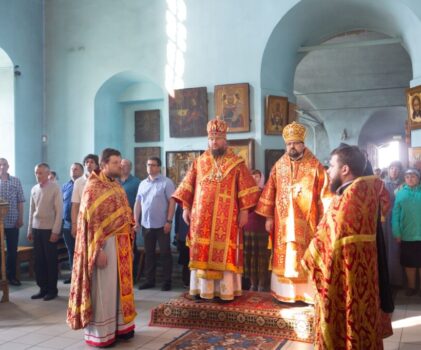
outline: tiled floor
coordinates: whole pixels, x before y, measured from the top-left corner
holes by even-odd
[[[39,291],[33,281],[25,281],[21,287],[12,287],[10,295],[10,302],[0,304],[0,349],[14,350],[27,349],[93,349],[83,343],[83,331],[73,331],[69,329],[65,322],[66,309],[69,286],[59,282],[59,298],[52,301],[31,300],[29,296]],[[148,326],[151,308],[175,296],[179,295],[182,289],[176,289],[170,292],[162,292],[158,289],[142,291],[136,290],[136,300],[138,315],[136,322],[136,331],[134,339],[125,343],[119,343],[113,348],[118,349],[142,349],[155,350],[161,347],[186,331],[182,329],[173,329]],[[394,324],[394,335],[384,341],[385,349],[413,350],[421,348],[421,296],[416,296],[409,298],[404,297],[401,290],[397,296],[395,312],[393,316]],[[302,350],[313,349],[312,345],[296,342],[288,342],[283,349],[289,350],[298,349]]]

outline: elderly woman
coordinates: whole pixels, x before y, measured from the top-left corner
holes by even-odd
[[[386,218],[383,224],[383,230],[389,275],[390,284],[398,287],[403,285],[403,270],[399,260],[400,250],[400,246],[393,237],[392,230],[392,214],[390,213]],[[403,170],[402,163],[398,161],[394,161],[389,166],[387,172],[387,176],[384,180],[385,186],[389,193],[392,208],[395,200],[395,194],[402,185],[403,181]]]
[[[401,265],[405,268],[405,272],[407,277],[408,288],[406,294],[407,296],[411,296],[417,293],[415,285],[417,269],[421,276],[421,272],[419,268],[421,267],[421,211],[421,187],[419,186],[420,178],[420,174],[418,170],[414,169],[408,169],[405,173],[405,183],[402,188],[397,192],[392,214],[392,225],[393,235],[401,245],[401,253],[400,257]]]

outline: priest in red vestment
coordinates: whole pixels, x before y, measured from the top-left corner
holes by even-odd
[[[376,176],[362,176],[366,163],[365,155],[355,146],[344,146],[332,151],[328,173],[331,191],[337,192],[320,223],[302,261],[303,266],[313,281],[317,290],[315,308],[316,313],[315,336],[315,349],[349,349],[374,350],[383,349],[383,338],[392,334],[390,317],[381,311],[379,292],[379,286],[376,238],[379,210],[385,214],[389,210],[390,202],[388,193],[383,182]]]
[[[105,149],[101,155],[101,171],[93,171],[88,180],[83,193],[78,218],[76,241],[70,294],[67,315],[67,322],[72,329],[84,328],[85,338],[86,343],[92,346],[103,347],[110,346],[119,338],[127,339],[134,336],[134,319],[136,315],[132,277],[132,252],[133,224],[132,213],[124,190],[117,180],[121,173],[121,156],[119,151],[111,149]]]
[[[279,301],[290,303],[298,301],[313,303],[313,289],[300,264],[304,253],[324,212],[324,206],[323,201],[330,197],[328,190],[328,181],[325,169],[319,161],[304,144],[306,130],[303,125],[294,122],[284,127],[283,136],[286,146],[286,152],[274,165],[259,201],[256,211],[259,215],[266,217],[266,229],[270,234],[270,245],[272,249],[272,266],[271,287],[272,295]]]
[[[249,209],[255,206],[261,193],[243,159],[235,154],[227,145],[226,135],[227,125],[223,120],[215,119],[209,122],[207,126],[208,136],[208,150],[195,160],[182,182],[173,195],[176,201],[182,204],[184,221],[191,226],[186,242],[190,249],[190,260],[189,267],[191,271],[190,286],[190,294],[196,298],[211,299],[216,297],[225,300],[233,300],[235,296],[241,295],[241,276],[243,269],[242,235],[240,230],[247,222]]]

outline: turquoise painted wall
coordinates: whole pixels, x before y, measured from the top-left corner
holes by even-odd
[[[419,41],[421,11],[416,0],[363,0],[294,0],[284,1],[268,0],[263,2],[255,0],[209,1],[119,0],[78,0],[68,1],[46,0],[46,58],[47,68],[46,105],[49,137],[48,158],[61,172],[74,160],[81,159],[85,154],[109,145],[120,147],[129,155],[134,144],[132,130],[134,108],[142,107],[143,101],[130,97],[122,108],[117,97],[126,93],[134,83],[133,76],[138,74],[137,84],[148,83],[153,84],[163,91],[161,105],[162,117],[162,156],[169,150],[192,148],[199,149],[206,147],[206,138],[176,139],[169,137],[167,87],[176,80],[176,87],[207,87],[209,98],[209,115],[213,115],[213,87],[218,84],[248,82],[251,86],[251,132],[228,135],[231,139],[252,137],[256,140],[256,166],[263,168],[264,148],[282,148],[283,142],[280,137],[264,136],[263,128],[264,97],[269,93],[287,96],[294,102],[292,89],[295,67],[302,57],[296,54],[298,46],[317,44],[331,36],[348,30],[364,28],[379,31],[394,37],[402,37],[412,60],[414,78],[411,84],[417,82],[421,75],[421,45]],[[344,127],[333,118],[326,130],[335,134]],[[364,120],[357,120],[350,127],[350,135],[357,134]],[[120,81],[112,79],[124,72],[136,72]],[[54,131],[66,130],[68,138]],[[107,96],[102,87],[108,83]]]
[[[28,199],[31,187],[35,184],[34,165],[43,160],[41,137],[43,133],[44,118],[44,89],[43,30],[44,23],[43,0],[0,0],[0,46],[12,60],[14,65],[18,65],[22,75],[15,78],[15,130],[1,130],[0,133],[15,132],[16,165],[14,164],[17,176],[21,179],[27,201],[24,221],[27,222]],[[21,232],[21,241],[27,229],[24,228]]]

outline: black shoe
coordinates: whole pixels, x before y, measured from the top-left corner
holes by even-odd
[[[31,296],[31,299],[41,299],[45,297],[47,293],[41,291],[39,292],[38,293]]]
[[[10,285],[17,286],[21,286],[21,282],[15,278],[12,278],[8,280],[8,282]]]
[[[207,301],[199,296],[201,295],[195,295],[193,296],[189,296],[191,297],[191,301],[192,300],[196,303],[204,303]],[[187,299],[189,299],[188,297]]]
[[[161,291],[170,291],[171,289],[171,284],[169,283],[164,283],[161,288]]]
[[[124,340],[128,340],[134,337],[134,330],[133,330],[129,332],[124,334],[119,334],[118,333],[117,338]]]
[[[147,282],[144,283],[139,285],[138,289],[140,290],[149,289],[155,287],[155,284]]]
[[[71,278],[69,278],[62,281],[64,282],[62,283],[66,284],[70,284],[71,282]]]
[[[57,294],[51,294],[49,293],[45,295],[43,299],[45,301],[47,301],[55,299],[57,296]]]
[[[222,299],[219,297],[215,297],[212,301],[219,304],[226,304],[230,303],[234,301],[234,299],[230,300],[226,300]]]

